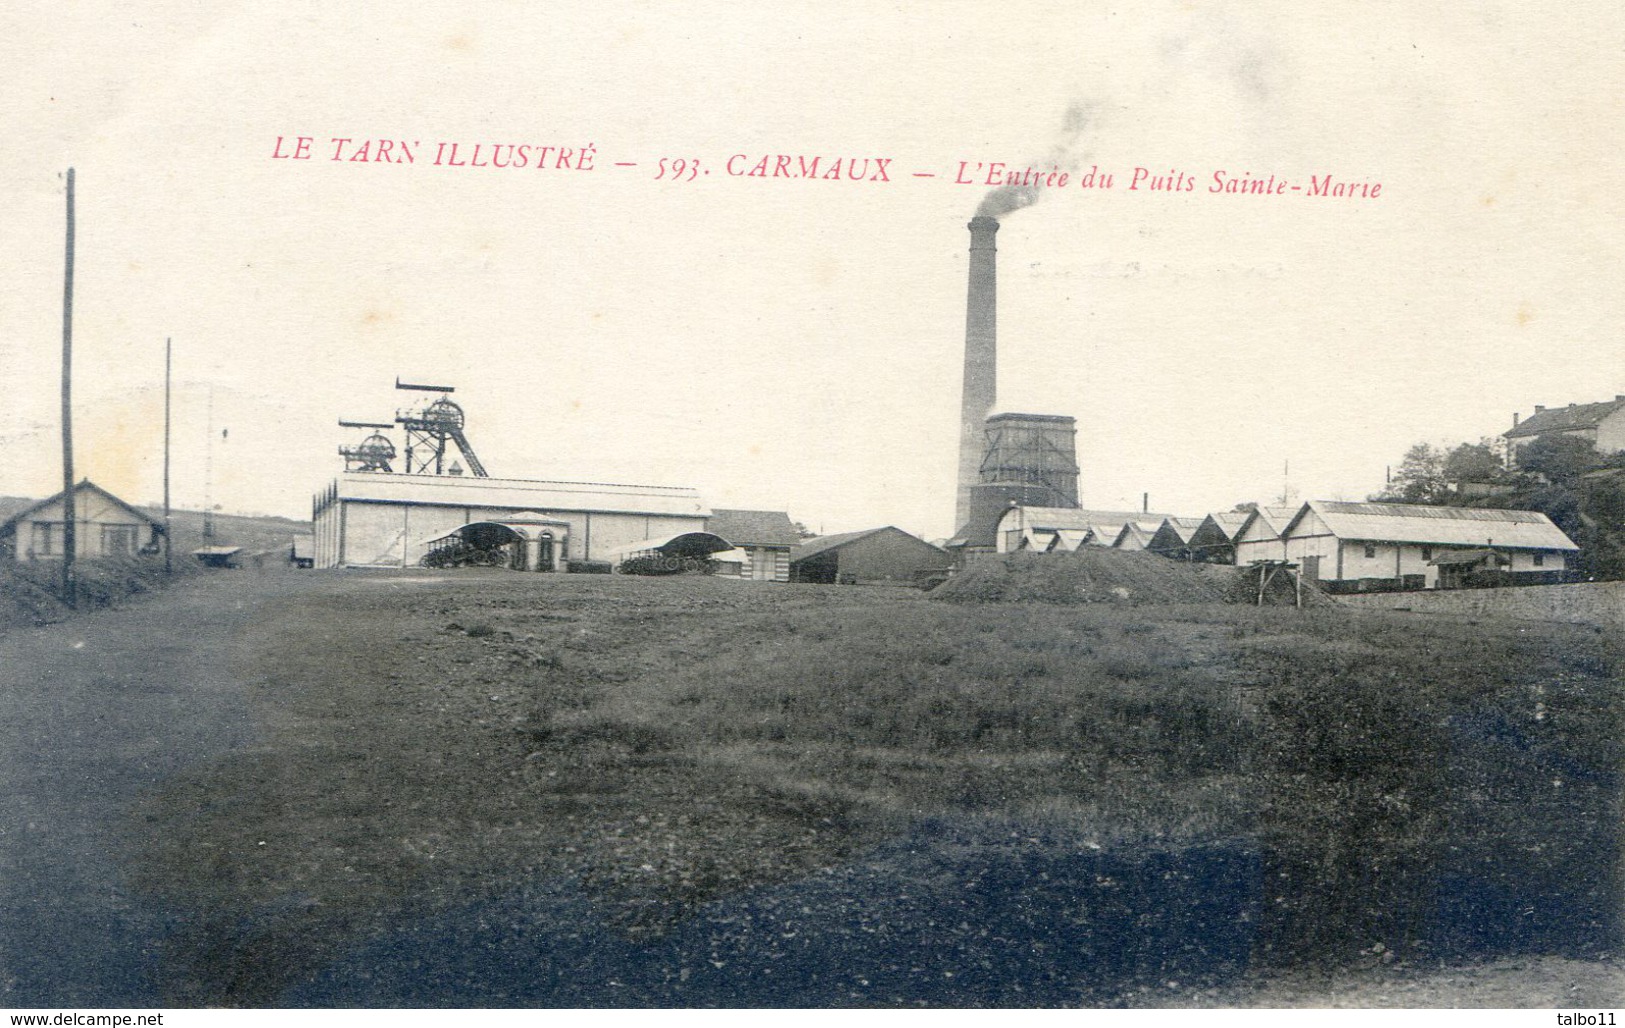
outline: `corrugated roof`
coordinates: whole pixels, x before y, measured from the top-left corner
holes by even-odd
[[[1277,539],[1303,506],[1299,505],[1282,505],[1258,507],[1246,514],[1243,522],[1232,537],[1234,539],[1246,532],[1251,522],[1256,521],[1261,522],[1269,534],[1267,538],[1250,540],[1252,545]]]
[[[374,502],[504,508],[527,511],[550,511],[619,512],[704,518],[711,513],[693,488],[580,482],[352,472],[342,474],[337,480],[338,498]]]
[[[1121,526],[1116,535],[1102,543],[1102,536],[1096,536],[1095,543],[1121,549],[1144,549],[1160,526],[1130,522]],[[1124,545],[1131,542],[1135,545]]]
[[[1577,546],[1542,513],[1531,511],[1335,501],[1309,501],[1304,508],[1313,511],[1338,538],[1350,540],[1448,545],[1492,545],[1498,549],[1578,550]],[[1287,529],[1294,533],[1302,519],[1302,510]]]
[[[713,508],[707,523],[707,530],[738,545],[773,546],[794,546],[801,540],[787,512]]]
[[[1250,515],[1250,512],[1232,512],[1213,513],[1203,519],[1198,527],[1192,534],[1189,541],[1193,546],[1206,547],[1217,547],[1232,543],[1241,526]]]
[[[1601,422],[1616,412],[1625,409],[1625,397],[1617,397],[1613,400],[1587,404],[1577,404],[1538,412],[1503,434],[1507,439],[1540,435],[1550,432],[1561,432],[1596,428]]]
[[[1171,515],[1148,512],[1026,506],[1012,509],[1021,511],[1025,526],[1030,529],[1041,530],[1074,529],[1085,530],[1101,524],[1114,526],[1114,530],[1129,521],[1160,521]]]
[[[1165,519],[1159,527],[1150,545],[1151,548],[1173,546],[1176,540],[1179,545],[1188,544],[1196,530],[1202,525],[1204,519],[1170,517]]]

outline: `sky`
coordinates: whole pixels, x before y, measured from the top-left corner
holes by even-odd
[[[1625,66],[1616,53],[1625,18],[1612,4],[1206,3],[1003,3],[994,4],[490,3],[407,10],[397,4],[17,4],[0,13],[0,190],[0,382],[0,494],[44,496],[61,487],[60,381],[66,168],[76,169],[74,424],[77,472],[137,503],[162,497],[163,345],[173,344],[173,495],[176,506],[307,517],[310,497],[342,469],[340,419],[387,421],[416,398],[394,380],[455,384],[472,443],[493,476],[695,486],[711,506],[778,509],[826,533],[892,524],[932,538],[952,532],[969,219],[987,195],[989,164],[1071,175],[1000,218],[998,408],[1076,417],[1082,504],[1198,514],[1278,497],[1364,499],[1413,442],[1471,442],[1509,429],[1514,413],[1625,394],[1620,347]],[[591,148],[591,170],[434,165],[438,143],[473,145]],[[731,176],[777,155],[887,161],[887,182]],[[329,160],[340,139],[406,141],[413,163]],[[1289,182],[1279,196],[1210,193],[1215,172]],[[1308,195],[1326,177],[1382,186],[1376,198]],[[1195,184],[1190,191],[1128,190],[1135,168]],[[693,181],[659,177],[662,159],[700,163]],[[1114,176],[1110,191],[1078,184],[1089,170]],[[287,159],[300,135],[311,138],[311,160]]]

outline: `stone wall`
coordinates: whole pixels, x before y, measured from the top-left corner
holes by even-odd
[[[1625,628],[1625,581],[1508,588],[1390,593],[1340,596],[1335,599],[1339,605],[1377,609],[1406,609],[1419,612],[1511,617],[1520,619],[1595,624],[1606,627]]]

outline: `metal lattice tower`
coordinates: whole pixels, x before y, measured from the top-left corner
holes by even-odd
[[[470,472],[477,477],[490,477],[464,434],[465,416],[461,407],[448,398],[454,387],[404,383],[397,379],[396,389],[440,393],[440,397],[422,408],[398,411],[396,421],[405,431],[405,474],[459,474],[455,460],[447,464],[451,447],[455,446]]]
[[[373,430],[372,434],[368,435],[359,444],[339,446],[339,454],[345,458],[347,472],[368,472],[391,473],[393,469],[392,462],[397,456],[394,444],[383,432],[395,427],[392,423],[361,422],[340,420],[341,427]]]

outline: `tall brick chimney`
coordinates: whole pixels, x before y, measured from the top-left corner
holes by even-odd
[[[971,515],[973,487],[979,483],[979,471],[986,447],[985,421],[996,403],[996,256],[995,235],[999,228],[998,220],[978,215],[967,226],[971,234],[968,286],[961,431],[954,529],[965,527]]]

